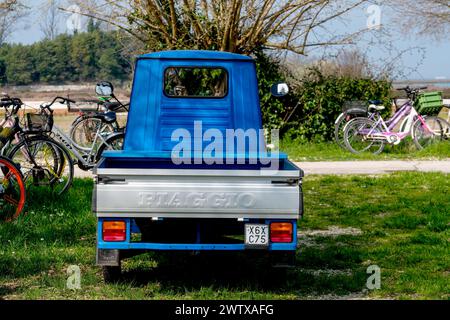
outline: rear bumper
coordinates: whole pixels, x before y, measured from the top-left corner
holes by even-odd
[[[141,233],[134,224],[131,219],[122,219],[100,218],[99,217],[97,227],[97,249],[102,250],[134,250],[157,251],[232,251],[261,250],[261,249],[248,248],[244,243],[233,243],[229,244],[213,243],[201,243],[201,240],[196,243],[163,243],[141,242],[132,242],[132,234],[136,234]],[[121,242],[106,242],[102,240],[102,234],[103,222],[109,220],[118,220],[125,221],[127,230],[126,240]],[[262,250],[273,251],[295,251],[297,248],[297,220],[265,220],[264,224],[270,224],[272,222],[289,222],[293,224],[293,233],[292,242],[288,243],[269,243],[269,246],[264,248]],[[251,220],[241,223],[252,222]],[[198,239],[201,239],[200,234]]]

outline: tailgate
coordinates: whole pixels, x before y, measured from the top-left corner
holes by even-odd
[[[98,217],[124,217],[183,218],[256,218],[298,219],[302,206],[301,183],[301,170],[282,170],[269,173],[257,170],[226,170],[158,169],[106,169],[98,168],[96,172],[96,184],[94,192],[93,208]]]

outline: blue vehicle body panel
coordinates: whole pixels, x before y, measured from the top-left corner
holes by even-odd
[[[127,229],[127,233],[126,240],[121,242],[106,242],[102,240],[102,226],[104,221],[113,220],[118,222],[118,219],[99,219],[97,225],[97,230],[98,238],[97,245],[98,249],[139,250],[164,251],[164,250],[185,251],[242,251],[248,249],[244,243],[225,244],[191,243],[187,244],[169,243],[153,243],[131,242],[131,233],[139,233],[139,230],[131,219],[120,219],[121,221],[125,221]],[[294,231],[292,242],[288,243],[270,243],[267,250],[272,251],[295,251],[297,247],[297,235]],[[297,222],[294,220],[266,220],[264,223],[270,225],[271,222],[291,222],[293,225],[293,230],[297,230]],[[246,222],[252,222],[251,220]],[[198,238],[200,240],[200,234]]]
[[[130,107],[123,154],[139,152],[164,152],[171,151],[176,142],[171,141],[171,136],[174,130],[181,128],[187,129],[194,138],[194,121],[202,122],[202,134],[209,129],[218,129],[225,137],[227,129],[258,129],[262,128],[255,64],[251,58],[234,54],[213,52],[193,51],[176,51],[141,56],[136,63],[136,71],[131,96]],[[165,70],[170,67],[206,67],[223,68],[228,72],[228,94],[223,98],[195,98],[169,97],[164,94],[164,76]],[[192,150],[198,150],[199,145],[193,143]],[[242,153],[246,151],[236,149],[234,153]],[[106,153],[104,157],[110,157],[111,153]],[[257,150],[261,152],[266,150]]]
[[[252,58],[243,55],[226,52],[217,51],[199,50],[178,50],[174,51],[163,51],[152,53],[144,54],[138,57],[144,59],[167,59],[178,60],[182,59],[187,60],[191,59],[200,60],[208,60],[245,61],[251,61]]]
[[[246,145],[242,151],[237,147],[231,152],[225,152],[224,158],[245,159],[245,164],[224,165],[190,164],[175,165],[172,160],[172,148],[179,141],[172,141],[172,133],[177,129],[186,129],[192,137],[198,137],[198,132],[194,132],[194,122],[201,122],[201,137],[208,129],[218,129],[225,138],[228,129],[257,130],[262,129],[262,122],[255,62],[249,57],[225,52],[205,51],[167,51],[141,55],[137,59],[131,97],[123,151],[108,151],[103,154],[104,161],[99,164],[99,168],[166,169],[212,169],[235,170],[259,170],[264,166],[259,160],[269,158],[273,161],[273,156],[266,153],[265,143],[260,143],[256,153],[248,152]],[[165,70],[171,67],[183,67],[224,68],[228,74],[228,94],[223,98],[200,98],[170,97],[164,94],[164,78]],[[132,242],[132,234],[140,231],[133,218],[113,219],[126,221],[127,231],[126,241],[120,242],[103,242],[102,237],[102,222],[112,219],[98,218],[97,231],[97,247],[101,250],[115,249],[120,250],[193,250],[240,251],[249,249],[242,243],[221,244],[217,243],[164,243]],[[265,220],[266,225],[272,222],[289,222],[293,224],[293,238],[291,243],[270,243],[267,249],[271,251],[295,251],[297,247],[297,220]],[[288,161],[286,154],[279,153],[276,158],[280,161],[280,170],[301,170]],[[202,152],[206,142],[197,143],[194,139],[192,147],[194,158],[198,151],[198,158],[202,158]],[[249,219],[241,223],[262,222]],[[250,159],[258,159],[258,164],[250,163]]]
[[[274,161],[273,155],[261,154],[258,156],[254,154],[232,155],[225,155],[221,164],[215,164],[213,165],[205,163],[199,164],[174,164],[171,153],[167,152],[142,152],[108,151],[103,154],[105,160],[98,165],[98,168],[147,169],[204,169],[231,170],[260,170],[263,168],[269,168],[272,164],[269,160]],[[284,170],[301,171],[302,177],[304,173],[289,160],[286,154],[280,153],[276,157],[279,170]],[[206,161],[209,159],[205,157],[201,158],[201,154],[193,154],[193,156]],[[227,164],[227,160],[231,160],[232,164]]]

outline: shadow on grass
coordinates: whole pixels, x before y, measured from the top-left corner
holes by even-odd
[[[241,291],[278,294],[291,294],[295,296],[322,294],[328,293],[339,296],[363,290],[367,276],[358,259],[350,259],[345,255],[336,254],[333,261],[325,261],[326,257],[331,257],[335,248],[329,248],[317,251],[317,256],[313,265],[306,261],[312,257],[312,252],[302,257],[301,253],[297,258],[296,265],[291,268],[272,268],[267,259],[257,254],[249,256],[239,253],[202,253],[198,255],[156,255],[152,258],[157,259],[157,267],[143,268],[130,262],[130,266],[126,265],[122,275],[121,283],[137,287],[142,287],[152,283],[159,283],[161,291],[183,294],[209,288],[215,291]],[[338,265],[339,269],[332,269]],[[324,257],[318,257],[325,253]]]
[[[12,287],[4,285],[0,285],[0,300],[4,300],[3,299],[4,296],[13,294],[17,292],[17,288]]]

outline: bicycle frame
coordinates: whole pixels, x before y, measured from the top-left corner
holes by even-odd
[[[366,133],[362,132],[366,137],[368,139],[386,141],[391,144],[398,144],[407,137],[411,135],[414,139],[412,130],[413,126],[416,121],[420,121],[425,126],[426,130],[431,131],[424,119],[420,114],[419,115],[409,100],[394,114],[392,118],[385,122],[379,114],[378,118],[372,128]],[[399,124],[403,118],[400,128],[401,131],[394,131],[395,127]],[[380,132],[376,130],[380,127],[384,130]]]
[[[100,131],[101,127],[97,130],[96,136],[94,140],[91,148],[82,148],[79,146],[67,135],[58,127],[54,124],[51,134],[52,138],[53,138],[59,142],[69,151],[70,151],[82,166],[88,168],[92,168],[96,165],[93,161],[89,161],[89,159],[95,159],[96,154],[95,150],[95,146],[99,141],[101,146],[101,144],[106,143],[106,139],[102,136]]]

